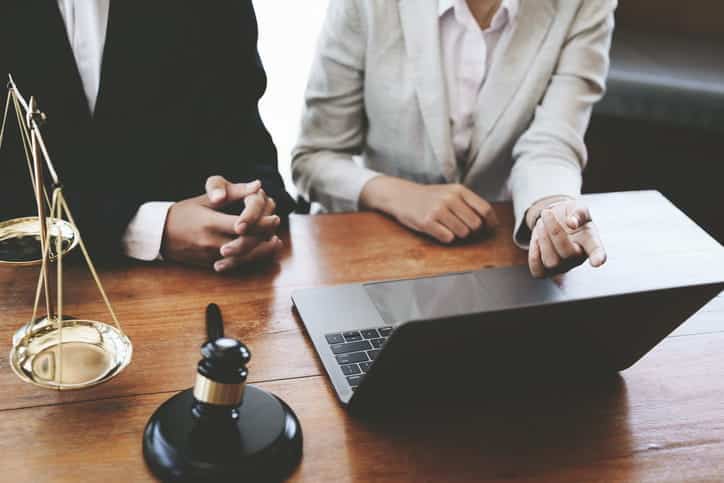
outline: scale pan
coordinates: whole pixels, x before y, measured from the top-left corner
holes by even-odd
[[[0,222],[0,265],[29,266],[38,265],[42,263],[40,224],[38,217],[26,217]],[[64,255],[72,250],[79,243],[79,233],[76,227],[66,220],[51,218],[46,218],[47,223],[50,234],[50,261],[55,260],[57,236],[61,236],[61,244]]]
[[[29,324],[20,329],[13,337],[13,346],[10,356],[10,364],[14,372],[25,381],[41,387],[59,390],[70,390],[87,388],[107,381],[117,375],[130,363],[132,355],[132,345],[128,337],[114,326],[102,322],[83,320],[63,320],[62,341],[59,345],[60,332],[56,319],[45,318],[32,323],[32,332],[26,339],[25,334]]]

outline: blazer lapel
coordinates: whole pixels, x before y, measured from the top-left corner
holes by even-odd
[[[478,97],[477,106],[478,115],[468,162],[468,168],[477,158],[482,147],[500,118],[517,93],[537,54],[552,24],[555,13],[554,0],[521,0],[520,10],[513,29],[507,40],[496,48],[489,75]]]
[[[42,54],[37,57],[36,61],[44,66],[36,74],[52,80],[50,84],[54,87],[52,94],[63,100],[64,105],[74,110],[80,110],[81,117],[85,120],[90,120],[90,111],[84,91],[81,78],[58,4],[54,2],[43,2],[40,7],[36,4],[28,3],[29,15],[33,19],[35,28],[38,32],[42,32]]]
[[[449,109],[444,76],[440,40],[438,5],[437,0],[400,0],[399,9],[406,50],[415,72],[415,86],[426,130],[435,154],[441,165],[443,174],[448,181],[454,181],[459,177],[452,145],[449,117]]]

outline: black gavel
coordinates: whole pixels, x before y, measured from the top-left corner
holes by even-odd
[[[238,340],[224,337],[224,328],[220,310],[215,304],[209,304],[206,313],[207,340],[201,348],[202,359],[198,362],[195,386],[178,394],[167,401],[156,410],[147,424],[143,438],[143,455],[151,471],[161,480],[186,482],[231,481],[275,482],[285,479],[299,463],[302,453],[302,431],[299,421],[289,406],[276,396],[246,383],[248,374],[247,365],[251,357],[249,349]]]

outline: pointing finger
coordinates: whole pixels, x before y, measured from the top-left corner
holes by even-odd
[[[608,258],[595,226],[587,225],[578,233],[574,235],[576,241],[583,249],[589,258],[590,264],[594,267],[598,267],[604,264]]]
[[[572,242],[568,234],[564,228],[559,222],[551,209],[544,209],[541,213],[541,221],[556,251],[561,258],[566,259],[582,255],[582,250],[580,246]]]

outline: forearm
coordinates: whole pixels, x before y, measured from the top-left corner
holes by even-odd
[[[361,208],[359,204],[362,190],[370,180],[378,177],[380,173],[358,165],[353,159],[351,155],[329,151],[311,151],[296,155],[292,164],[294,181],[301,195],[310,201],[322,204],[326,210],[334,212],[356,211]]]

